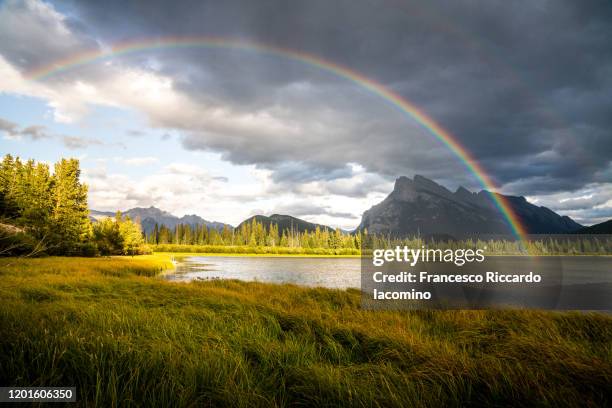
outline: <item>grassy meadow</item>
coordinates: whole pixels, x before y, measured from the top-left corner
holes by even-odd
[[[274,256],[278,255],[315,256],[360,256],[360,250],[353,248],[318,248],[296,247],[266,246],[252,246],[242,245],[238,246],[226,245],[196,245],[161,244],[157,245],[149,245],[152,251],[156,252],[173,253],[198,253],[210,255],[265,255]]]
[[[135,257],[81,258],[0,259],[0,384],[22,386],[76,386],[78,405],[117,406],[235,406],[240,407],[301,406],[511,406],[604,406],[612,404],[612,317],[601,314],[524,311],[445,311],[375,312],[360,310],[360,292],[229,281],[178,283],[165,281],[153,276],[171,266],[168,254]]]
[[[379,239],[375,243],[371,242],[366,248],[392,248],[398,245],[410,248],[420,248],[424,245],[431,249],[451,250],[472,248],[473,249],[484,249],[485,256],[612,256],[612,239],[608,236],[588,236],[590,237],[568,235],[564,238],[544,238],[529,240],[526,244],[518,241],[496,240],[477,240],[429,242],[416,238],[392,242],[384,242]],[[211,255],[230,255],[234,256],[251,255],[276,256],[353,256],[357,257],[361,255],[361,247],[357,248],[304,247],[300,246],[291,247],[283,246],[219,245],[175,244],[147,244],[150,250],[157,253],[197,253]]]

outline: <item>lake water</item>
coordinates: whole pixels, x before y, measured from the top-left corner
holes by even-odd
[[[282,257],[216,256],[190,256],[180,260],[175,270],[168,274],[164,275],[165,279],[177,281],[207,280],[214,279],[237,279],[247,281],[255,281],[277,283],[290,283],[307,286],[318,287],[339,288],[360,287],[361,258]]]
[[[305,257],[191,256],[181,259],[175,270],[165,275],[165,279],[177,281],[220,279],[232,279],[278,283],[289,283],[314,287],[318,286],[332,288],[359,288],[361,281],[361,258],[313,258]],[[582,256],[578,257],[539,257],[535,265],[528,257],[488,257],[495,265],[495,269],[507,273],[516,273],[531,270],[538,273],[559,276],[563,285],[576,285],[606,283],[612,283],[612,257],[599,257]]]

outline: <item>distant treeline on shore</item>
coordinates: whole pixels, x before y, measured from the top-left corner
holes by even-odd
[[[612,235],[531,235],[522,240],[500,236],[460,239],[424,237],[415,236],[402,239],[389,237],[383,234],[369,234],[367,230],[351,233],[344,233],[339,229],[334,230],[317,227],[314,231],[305,231],[299,232],[290,228],[280,231],[277,224],[272,223],[269,227],[253,218],[252,221],[232,230],[226,225],[221,231],[201,225],[180,224],[171,229],[163,225],[155,224],[152,232],[145,237],[145,241],[153,251],[166,252],[232,253],[241,254],[251,253],[260,254],[301,254],[356,255],[361,253],[363,248],[391,248],[397,245],[405,245],[411,248],[419,248],[424,245],[440,249],[485,249],[485,253],[492,255],[597,255],[612,254]]]
[[[318,240],[318,246],[311,246],[310,233],[299,234],[302,239],[298,239],[265,244],[241,243],[236,239],[233,244],[220,238],[209,243],[200,243],[196,240],[190,241],[182,240],[167,242],[149,243],[150,249],[155,252],[230,254],[309,255],[355,255],[366,254],[374,248],[393,248],[398,245],[413,248],[427,247],[444,250],[449,249],[454,250],[483,249],[485,255],[527,255],[540,256],[563,255],[612,255],[612,236],[604,235],[582,236],[573,235],[533,236],[522,241],[517,240],[494,238],[486,239],[438,240],[415,237],[403,239],[393,239],[380,235],[371,234],[361,233],[341,235],[345,246],[338,246],[332,241]],[[239,230],[234,232],[234,236],[240,236],[243,232]],[[351,241],[355,243],[355,247],[350,245]],[[178,226],[175,230],[182,230]]]
[[[231,229],[226,225],[221,231],[201,225],[180,224],[171,229],[163,225],[155,224],[152,232],[145,237],[146,243],[153,245],[163,245],[167,244],[209,246],[225,246],[238,247],[242,246],[255,247],[319,248],[326,249],[357,249],[361,247],[362,237],[361,233],[350,234],[344,233],[339,229],[334,230],[317,227],[312,231],[300,231],[290,228],[279,230],[279,226],[273,222],[269,227],[253,218],[250,222],[244,224],[236,229]]]

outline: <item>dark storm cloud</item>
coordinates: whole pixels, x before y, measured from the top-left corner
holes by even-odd
[[[333,180],[333,179],[350,177],[353,173],[347,164],[342,167],[327,169],[319,167],[313,167],[300,162],[283,162],[274,168],[273,179],[276,183],[291,182],[306,182],[318,180]]]
[[[318,196],[326,196],[333,195],[356,198],[362,198],[371,193],[387,193],[392,190],[394,180],[391,178],[372,173],[365,173],[347,166],[341,174],[335,173],[334,177],[324,177],[304,176],[296,182],[296,177],[287,177],[293,174],[286,175],[281,179],[275,179],[279,173],[283,174],[282,170],[274,169],[273,178],[275,182],[268,189],[267,193],[272,195],[286,192],[290,192],[311,197]],[[322,173],[327,176],[327,173]]]
[[[466,2],[334,1],[285,2],[280,0],[264,2],[239,1],[217,2],[196,1],[166,2],[68,2],[78,11],[74,14],[98,35],[113,41],[131,37],[174,35],[215,35],[259,41],[312,53],[349,67],[378,80],[420,106],[459,139],[501,185],[521,186],[523,195],[575,189],[593,180],[597,172],[609,165],[612,150],[612,5],[608,2],[537,1],[533,2]],[[441,179],[456,180],[457,165],[447,166],[450,158],[418,160],[436,145],[425,142],[406,150],[401,145],[412,146],[415,138],[426,135],[398,131],[407,119],[371,108],[377,99],[365,97],[342,102],[347,106],[330,105],[339,110],[348,106],[354,117],[366,120],[378,114],[388,130],[370,133],[377,138],[361,145],[366,130],[360,124],[347,126],[351,136],[330,135],[325,154],[312,154],[312,140],[274,147],[266,141],[267,153],[256,146],[263,142],[254,136],[252,143],[221,141],[226,136],[208,137],[193,133],[184,139],[185,147],[224,150],[227,158],[240,163],[248,162],[275,168],[278,181],[290,177],[302,182],[305,172],[286,170],[291,165],[270,163],[303,161],[302,168],[321,167],[311,172],[314,178],[341,176],[347,162],[357,162],[378,173],[397,175],[416,171]],[[349,85],[329,75],[282,60],[237,52],[189,50],[159,56],[159,70],[178,76],[177,86],[202,100],[216,99],[243,109],[264,108],[288,101],[278,97],[278,90],[300,81],[312,84],[320,96],[351,95],[337,91],[336,87]],[[311,107],[304,114],[318,113]]]
[[[30,68],[87,48],[134,38],[191,35],[222,36],[266,43],[310,53],[361,72],[412,101],[457,137],[503,189],[516,194],[533,195],[576,190],[591,182],[609,182],[612,147],[612,4],[606,1],[577,2],[569,1],[480,2],[443,0],[424,2],[391,0],[353,1],[195,1],[61,1],[54,3],[61,19],[50,12],[32,13],[32,2],[8,2],[4,29],[0,28],[1,54],[17,67]],[[289,60],[241,51],[184,49],[146,52],[122,57],[121,62],[142,67],[173,78],[175,88],[208,108],[229,107],[233,115],[265,112],[287,125],[287,131],[237,128],[209,121],[175,122],[170,118],[150,118],[152,126],[180,130],[185,148],[217,151],[234,163],[253,164],[273,171],[273,178],[278,184],[329,181],[347,176],[347,163],[356,163],[386,179],[400,175],[420,173],[454,187],[459,184],[475,187],[457,159],[415,123],[386,102],[342,78]],[[45,26],[47,42],[38,41]],[[73,35],[67,35],[59,21],[63,21]],[[15,25],[28,18],[19,31]]]

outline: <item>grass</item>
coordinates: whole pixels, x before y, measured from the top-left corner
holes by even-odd
[[[299,254],[301,253],[287,254],[261,253],[225,253],[221,252],[217,253],[203,252],[154,252],[158,255],[166,255],[177,258],[193,256],[220,257],[224,257],[228,256],[235,257],[243,257],[288,258],[361,258],[361,255],[348,255],[314,254]]]
[[[308,256],[360,256],[360,250],[353,248],[316,248],[268,246],[242,246],[220,245],[189,245],[167,244],[160,244],[158,245],[149,245],[152,251],[157,252],[180,253],[204,253],[208,255],[245,255],[259,255],[276,256],[280,255],[287,256],[293,255]]]
[[[612,402],[612,319],[608,315],[527,311],[451,311],[373,312],[359,309],[360,292],[229,281],[176,283],[150,277],[168,266],[167,254],[129,258],[89,258],[0,259],[0,385],[76,386],[79,405],[116,406],[234,406],[238,407],[303,406],[527,406],[609,406]]]
[[[361,249],[349,248],[318,248],[267,246],[255,246],[207,245],[173,244],[149,244],[148,247],[154,252],[158,253],[205,254],[209,256],[285,256],[308,257],[361,257]],[[530,249],[526,252],[513,248],[485,250],[486,257],[496,256],[557,256],[612,256],[612,252],[604,246],[598,252],[565,249],[564,251],[544,251],[535,247]],[[414,248],[419,248],[422,243],[418,243]],[[474,244],[465,245],[469,248]],[[392,248],[395,246],[387,245]]]

